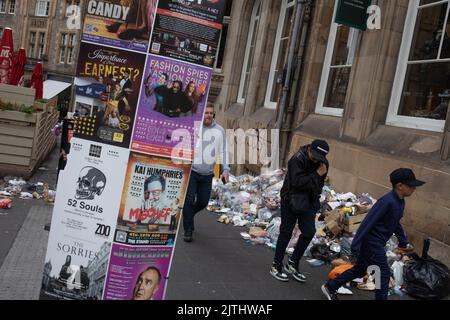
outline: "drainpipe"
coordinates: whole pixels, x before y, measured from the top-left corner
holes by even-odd
[[[313,9],[313,4],[308,0],[305,6],[305,12],[302,25],[300,27],[301,37],[295,63],[295,70],[292,82],[289,101],[289,105],[286,110],[286,119],[281,131],[281,154],[280,163],[284,165],[287,155],[287,149],[289,136],[292,130],[292,122],[295,115],[295,106],[298,101],[298,90],[302,75],[304,58],[306,54],[306,49],[310,28],[311,16]]]
[[[286,72],[286,76],[284,80],[281,98],[279,103],[279,107],[275,129],[282,131],[283,119],[284,119],[286,106],[291,85],[291,80],[293,72],[296,47],[297,43],[297,38],[299,37],[303,24],[306,5],[310,0],[297,0],[296,7],[294,25],[289,48],[288,57],[287,67]],[[276,147],[271,150],[276,150],[281,153],[281,161],[279,164],[284,165],[284,155],[286,147],[285,139],[286,141],[286,136],[283,130],[282,135],[283,140],[281,151],[280,148],[280,138],[275,141]]]

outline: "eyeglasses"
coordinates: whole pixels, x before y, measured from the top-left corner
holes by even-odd
[[[144,195],[148,196],[148,195],[152,194],[153,196],[157,196],[162,195],[160,194],[164,191],[162,190],[153,190],[149,191],[144,191]]]

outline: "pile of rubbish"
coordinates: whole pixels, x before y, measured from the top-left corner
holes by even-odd
[[[0,182],[0,209],[9,209],[13,206],[14,198],[27,199],[33,199],[42,200],[49,203],[53,203],[56,195],[56,191],[50,189],[48,184],[43,182],[31,183],[27,182],[21,178],[17,177],[5,176]]]
[[[211,199],[207,209],[219,215],[218,222],[245,228],[239,235],[249,244],[265,245],[275,250],[281,222],[280,197],[280,191],[284,182],[285,172],[281,169],[255,177],[246,174],[238,177],[231,176],[229,183],[224,185],[220,180],[214,180]],[[330,266],[329,278],[333,279],[352,267],[352,261],[357,257],[352,257],[351,246],[354,237],[361,223],[377,200],[367,194],[356,195],[352,193],[337,193],[327,180],[320,198],[321,208],[316,217],[316,234],[305,253],[306,262],[314,267],[326,265]],[[407,264],[418,260],[411,256],[413,249],[410,245],[406,251],[399,251],[397,238],[393,236],[386,245],[386,253],[391,270],[390,295],[403,295],[406,291],[407,285],[403,276]],[[350,284],[362,290],[375,290],[375,285],[373,277],[369,275]],[[287,249],[287,255],[292,254],[301,233],[297,225]],[[346,288],[341,288],[339,294],[353,294]]]

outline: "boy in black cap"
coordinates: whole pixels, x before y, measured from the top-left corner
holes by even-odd
[[[288,281],[288,277],[286,273],[291,274],[294,279],[300,282],[306,282],[306,276],[299,271],[299,262],[305,251],[316,233],[315,222],[316,213],[320,208],[320,196],[329,167],[326,157],[329,152],[329,146],[327,142],[322,140],[315,140],[311,145],[303,146],[289,161],[287,174],[281,192],[281,219],[280,232],[277,243],[273,265],[270,270],[270,274],[279,281]],[[296,223],[298,223],[301,233],[293,254],[288,261],[288,262],[283,268],[283,260],[287,246],[292,236],[292,233]]]
[[[332,281],[329,281],[322,286],[322,291],[329,300],[338,300],[336,292],[341,286],[354,279],[364,277],[367,273],[368,266],[378,266],[380,270],[380,283],[374,283],[378,287],[375,291],[375,296],[376,300],[388,300],[388,294],[390,275],[390,271],[385,250],[385,245],[394,233],[399,241],[399,249],[404,250],[408,246],[407,238],[400,223],[404,211],[405,203],[404,198],[411,196],[414,192],[416,188],[425,184],[423,181],[417,180],[412,170],[402,168],[396,170],[391,173],[390,178],[393,188],[393,190],[384,196],[375,204],[361,224],[352,243],[352,254],[357,257],[357,261],[353,268],[344,273]]]

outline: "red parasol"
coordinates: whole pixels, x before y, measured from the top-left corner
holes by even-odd
[[[27,62],[25,49],[24,48],[20,48],[15,58],[12,66],[10,82],[11,85],[22,86],[24,85],[24,76],[25,66]]]
[[[35,66],[34,70],[31,77],[30,88],[32,88],[36,89],[35,97],[36,101],[38,99],[42,99],[43,95],[43,72],[42,63],[38,61]]]
[[[9,80],[13,61],[14,57],[14,51],[13,38],[12,29],[8,27],[4,29],[3,34],[0,45],[0,83],[9,84]]]

